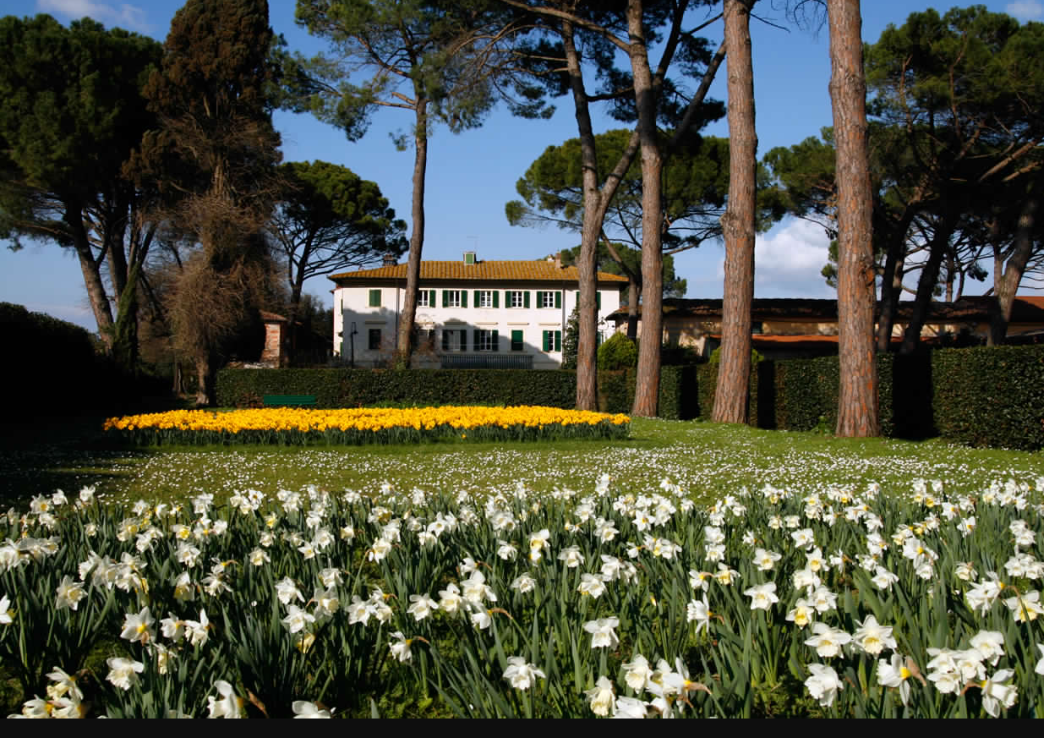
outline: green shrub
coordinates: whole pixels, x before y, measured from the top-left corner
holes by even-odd
[[[629,369],[637,366],[638,356],[638,345],[627,338],[626,334],[616,333],[598,348],[597,355],[597,365],[599,370],[610,371]]]
[[[478,405],[538,405],[567,408],[575,407],[576,383],[575,373],[564,371],[500,370],[436,370],[304,369],[226,369],[219,372],[217,384],[218,405],[226,407],[258,407],[266,394],[315,395],[320,408],[358,407],[388,404],[399,406]]]
[[[721,355],[721,346],[713,350],[709,358],[709,362],[716,365],[720,363]],[[764,358],[757,350],[752,348],[752,365],[755,365],[764,360]]]
[[[970,445],[1035,450],[1044,447],[1044,346],[1001,346],[938,350],[931,354],[932,407],[934,423],[940,435],[951,440]]]

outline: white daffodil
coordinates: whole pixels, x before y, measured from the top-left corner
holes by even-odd
[[[607,647],[610,648],[615,648],[619,641],[614,629],[620,624],[618,618],[612,617],[587,622],[584,626],[585,631],[592,634],[591,648],[597,648]]]
[[[504,670],[503,678],[509,682],[513,688],[525,690],[530,688],[537,677],[546,678],[546,674],[541,670],[537,668],[535,664],[527,663],[523,657],[513,656],[507,659],[509,666]]]
[[[111,683],[118,688],[126,691],[130,689],[133,684],[137,682],[137,674],[140,674],[144,669],[144,664],[131,659],[119,658],[111,658],[106,661],[110,670],[106,678]]]
[[[328,719],[332,717],[331,710],[320,709],[315,703],[304,701],[294,701],[292,704],[292,709],[294,713],[294,719]]]
[[[637,692],[644,690],[649,682],[653,672],[652,667],[644,656],[637,654],[632,662],[622,664],[625,671],[624,679],[627,685],[632,689]]]
[[[1000,670],[984,681],[979,684],[982,694],[983,708],[993,717],[997,717],[1001,706],[1005,709],[1011,708],[1017,700],[1017,687],[1013,684],[1005,684],[1015,673],[1011,670]]]
[[[851,635],[843,631],[835,629],[823,622],[815,622],[811,627],[814,636],[806,640],[805,644],[815,648],[819,656],[823,658],[833,658],[840,655],[842,647],[851,642]]]
[[[585,691],[585,694],[588,698],[591,709],[596,715],[607,716],[614,712],[616,708],[616,700],[612,684],[609,679],[604,676],[600,676],[594,688]]]
[[[199,621],[191,620],[184,621],[186,635],[189,641],[192,646],[200,646],[206,643],[209,637],[211,626],[204,609],[200,609],[200,617]]]
[[[709,628],[709,622],[713,614],[710,609],[706,594],[701,601],[691,600],[687,606],[687,622],[697,622],[696,631],[697,635],[701,630]]]
[[[244,700],[236,695],[231,684],[223,680],[218,680],[214,685],[220,695],[220,699],[213,697],[208,697],[208,705],[209,717],[215,719],[219,718],[232,719],[242,718],[241,712]]]
[[[811,675],[804,683],[810,694],[813,698],[818,700],[821,706],[828,707],[833,703],[838,691],[843,690],[843,685],[834,669],[824,665],[812,663],[807,665]]]
[[[1044,644],[1037,644],[1037,648],[1041,651],[1041,658],[1035,666],[1034,670],[1036,674],[1044,676]]]
[[[277,582],[275,586],[278,599],[284,605],[289,605],[292,600],[297,600],[304,603],[304,596],[293,580],[288,577]]]
[[[782,555],[778,553],[766,550],[762,548],[756,548],[753,559],[756,567],[761,571],[770,571],[775,568],[776,562],[781,561]]]
[[[632,697],[621,696],[617,698],[615,711],[612,716],[614,719],[641,719],[645,718],[648,708],[648,703]]]
[[[908,704],[911,688],[909,682],[912,673],[906,666],[904,657],[893,652],[890,663],[882,659],[878,661],[877,679],[879,684],[886,687],[896,688],[900,689],[900,696],[904,705]]]
[[[878,656],[886,648],[894,650],[897,646],[896,640],[892,635],[893,627],[879,625],[873,615],[869,615],[863,622],[856,622],[859,626],[853,636],[853,642],[859,649],[872,656]]]
[[[287,628],[291,634],[297,633],[303,630],[310,623],[314,623],[316,617],[294,605],[288,605],[288,616],[281,621]]]
[[[143,644],[147,644],[154,635],[151,626],[155,622],[150,613],[148,607],[145,607],[137,614],[130,613],[126,614],[121,637],[131,641],[137,641]]]
[[[744,591],[744,595],[752,598],[751,609],[754,610],[758,609],[769,610],[772,604],[776,603],[780,600],[775,593],[776,589],[776,584],[772,582],[767,583],[755,586]]]
[[[605,591],[605,586],[604,582],[599,575],[586,573],[581,576],[581,581],[577,588],[581,595],[589,595],[597,600]]]
[[[56,600],[55,609],[61,609],[68,607],[75,611],[78,609],[79,602],[88,595],[81,582],[77,582],[66,574],[57,588],[56,593]]]
[[[1002,633],[991,631],[979,631],[970,641],[970,645],[982,655],[983,659],[989,662],[991,666],[996,666],[999,660],[1004,654],[1004,638]]]
[[[1019,623],[1030,622],[1034,620],[1040,615],[1044,614],[1044,609],[1039,602],[1040,596],[1039,592],[1035,590],[1031,590],[1025,594],[1005,599],[1003,602],[1010,610],[1015,621]]]
[[[521,593],[527,593],[533,590],[537,583],[533,577],[527,574],[523,574],[518,577],[511,583],[510,587],[517,590]]]
[[[786,620],[794,623],[802,629],[814,621],[817,613],[814,603],[804,599],[799,598],[796,602],[794,608],[787,613]]]
[[[411,595],[409,599],[411,603],[407,610],[408,613],[413,615],[416,621],[420,621],[430,616],[433,610],[439,609],[439,604],[426,593],[422,595]]]
[[[389,647],[393,656],[403,663],[409,662],[412,658],[411,650],[412,639],[407,639],[401,631],[395,631],[390,636],[396,640],[389,642]]]

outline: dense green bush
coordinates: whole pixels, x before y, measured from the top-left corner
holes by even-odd
[[[316,395],[318,408],[357,407],[381,405],[424,406],[473,404],[496,405],[538,405],[567,408],[575,407],[576,384],[575,373],[562,371],[502,370],[437,370],[303,369],[226,369],[219,372],[217,384],[218,405],[228,407],[255,407],[261,405],[266,394]]]
[[[599,408],[602,412],[613,413],[630,413],[633,404],[635,384],[634,374],[633,370],[604,371],[598,370]]]
[[[636,367],[638,359],[638,349],[637,344],[629,339],[622,333],[615,333],[599,347],[597,353],[597,366],[600,371],[608,371],[623,370]]]
[[[98,410],[108,398],[115,383],[108,380],[106,362],[96,353],[91,335],[82,327],[38,313],[28,311],[24,306],[0,302],[0,340],[5,349],[5,360],[3,364],[3,385],[8,392],[8,414],[24,422],[26,414],[35,415],[40,413],[70,415]]]
[[[1004,346],[939,350],[932,353],[931,370],[933,419],[940,435],[958,442],[971,445],[1035,450],[1044,447],[1044,346]]]

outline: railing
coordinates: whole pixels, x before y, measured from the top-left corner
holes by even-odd
[[[441,357],[441,369],[533,369],[533,355],[464,354],[446,354]]]

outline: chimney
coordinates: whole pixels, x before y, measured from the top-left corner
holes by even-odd
[[[398,261],[398,256],[392,253],[386,253],[383,257],[383,267],[395,266]]]
[[[555,266],[560,269],[562,268],[561,252],[556,252],[554,259]]]

